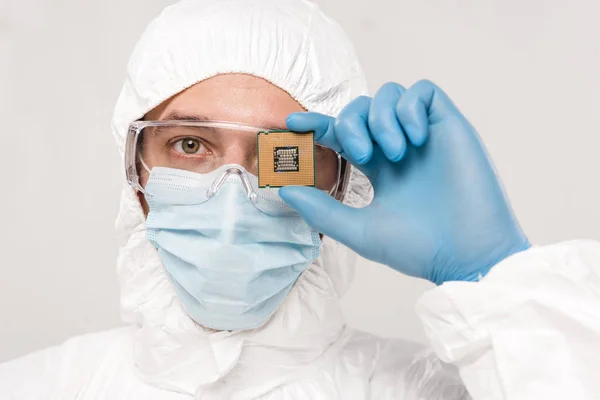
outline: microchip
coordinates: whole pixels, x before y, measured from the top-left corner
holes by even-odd
[[[259,132],[257,136],[258,170],[259,187],[281,187],[290,185],[315,186],[315,149],[313,133],[296,133],[288,131],[269,131],[267,132]]]
[[[274,150],[274,172],[299,172],[299,150],[298,146],[286,146],[284,147],[276,147]]]

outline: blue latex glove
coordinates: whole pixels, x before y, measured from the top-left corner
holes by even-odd
[[[292,207],[296,209],[313,228],[351,248],[363,257],[387,265],[400,272],[429,280],[437,284],[453,280],[473,281],[486,274],[495,264],[514,253],[527,249],[530,245],[513,214],[493,166],[476,131],[442,90],[431,82],[422,81],[407,90],[395,83],[385,84],[373,98],[359,97],[344,108],[337,119],[316,113],[298,113],[290,115],[287,120],[288,128],[300,132],[313,131],[318,142],[337,151],[369,178],[374,188],[374,198],[371,204],[363,208],[352,208],[344,205],[319,190],[306,187],[288,187],[280,189],[280,196]]]

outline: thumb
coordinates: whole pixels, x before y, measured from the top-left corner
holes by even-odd
[[[360,241],[361,232],[363,225],[364,214],[362,209],[349,207],[336,200],[328,194],[322,191],[311,187],[293,186],[280,188],[279,193],[280,197],[291,207],[296,210],[309,225],[317,231],[351,248],[355,248],[358,241]]]

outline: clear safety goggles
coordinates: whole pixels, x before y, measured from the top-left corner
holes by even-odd
[[[147,195],[145,186],[153,170],[161,171],[168,168],[206,175],[214,175],[214,183],[210,190],[216,190],[229,175],[237,173],[248,193],[249,198],[255,198],[257,194],[266,191],[278,191],[271,188],[260,188],[255,178],[258,173],[257,136],[260,132],[270,132],[268,129],[230,122],[177,120],[173,121],[136,121],[130,125],[126,141],[125,160],[126,173],[129,185]],[[315,187],[328,193],[340,200],[344,190],[345,177],[349,172],[345,162],[337,152],[316,143],[314,156],[315,166]],[[232,168],[221,168],[225,166],[232,166]],[[236,164],[243,168],[235,168]]]

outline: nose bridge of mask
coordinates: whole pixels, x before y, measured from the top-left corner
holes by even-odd
[[[153,167],[144,189],[145,194],[155,203],[162,203],[188,205],[202,203],[212,198],[223,187],[233,184],[242,188],[249,199],[253,198],[255,192],[244,168],[238,165],[225,165],[213,171],[204,174],[166,167]]]
[[[236,195],[246,196],[247,200],[261,211],[271,215],[297,215],[295,211],[287,206],[279,196],[277,189],[258,187],[258,178],[250,173],[242,166],[235,164],[226,164],[209,173],[204,174],[165,167],[156,167],[152,168],[149,179],[145,186],[145,192],[153,203],[160,203],[189,205],[203,203],[213,199],[221,191],[232,186],[237,187]]]

